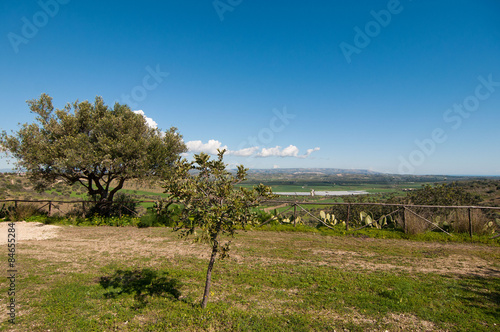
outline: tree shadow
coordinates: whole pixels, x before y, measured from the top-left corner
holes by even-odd
[[[461,278],[459,286],[464,292],[460,298],[469,307],[479,309],[485,314],[496,320],[500,317],[500,285],[498,277],[499,271],[494,269],[488,269],[486,275],[488,277],[473,275]]]
[[[183,284],[177,279],[168,277],[168,273],[158,273],[150,269],[143,269],[141,270],[117,270],[113,275],[100,277],[99,282],[102,287],[108,291],[103,295],[107,298],[115,298],[122,294],[134,294],[134,298],[137,302],[133,307],[138,308],[142,308],[148,303],[147,296],[162,296],[174,300],[178,300],[181,295],[180,289]]]

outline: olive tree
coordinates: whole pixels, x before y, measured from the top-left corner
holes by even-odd
[[[106,213],[115,195],[128,179],[147,179],[166,176],[172,165],[178,158],[179,154],[186,151],[182,138],[174,127],[165,132],[148,126],[143,116],[135,113],[126,105],[115,104],[113,108],[107,106],[101,97],[96,97],[94,104],[87,101],[68,104],[62,109],[54,109],[50,95],[42,94],[40,98],[28,101],[29,109],[36,114],[35,122],[30,124],[24,123],[17,132],[10,135],[3,131],[0,136],[0,145],[17,159],[17,168],[25,171],[38,190],[43,190],[58,180],[63,180],[70,184],[79,183],[86,188],[90,197],[94,198],[101,212]]]
[[[240,187],[235,189],[235,185],[245,180],[247,169],[239,165],[235,175],[226,169],[223,159],[224,150],[218,152],[218,158],[213,160],[206,154],[202,153],[194,156],[195,161],[189,162],[185,159],[179,160],[175,165],[173,173],[164,186],[172,202],[178,203],[183,206],[175,230],[181,230],[181,236],[186,237],[194,233],[198,227],[201,231],[195,240],[210,243],[212,250],[206,276],[205,290],[203,294],[202,307],[206,307],[210,291],[212,270],[217,256],[225,257],[228,253],[231,240],[226,240],[225,244],[220,236],[225,235],[233,236],[238,226],[244,227],[256,215],[254,210],[262,199],[273,197],[271,188],[261,184],[251,189]]]

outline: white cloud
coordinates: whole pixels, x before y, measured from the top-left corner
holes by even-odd
[[[312,149],[308,149],[305,155],[299,156],[301,158],[306,158],[312,153],[316,151],[318,151],[321,149],[318,147],[316,147]]]
[[[213,139],[204,144],[201,140],[191,141],[187,142],[186,145],[189,151],[190,152],[197,153],[204,152],[210,154],[218,154],[217,150],[221,150],[226,149],[226,155],[230,155],[244,157],[249,157],[255,154],[259,148],[255,147],[246,148],[238,150],[229,150],[226,145],[223,146],[221,142]]]
[[[247,148],[233,151],[234,150],[229,150],[227,153],[228,155],[241,156],[245,157],[249,157],[255,154],[255,152],[260,148],[258,147],[249,147],[251,148]]]
[[[227,149],[227,146],[222,146],[222,143],[216,140],[209,140],[208,143],[204,143],[200,140],[195,140],[197,141],[190,141],[186,143],[187,149],[188,147],[189,152],[197,153],[204,152],[208,154],[214,154],[214,155],[218,153],[217,150]]]
[[[147,124],[150,128],[156,129],[158,126],[158,124],[151,118],[146,116],[143,110],[135,110],[134,113],[142,115],[145,119]]]
[[[259,157],[289,157],[302,158],[306,158],[312,153],[321,149],[317,147],[313,149],[308,149],[305,155],[299,155],[299,150],[295,145],[290,145],[283,149],[279,146],[271,148],[262,148],[261,152],[256,155]]]
[[[222,144],[220,141],[211,139],[206,143],[204,143],[200,140],[190,141],[185,143],[190,153],[198,153],[202,152],[214,155],[218,153],[218,150],[226,149],[226,155],[229,155],[239,157],[260,157],[264,158],[269,157],[281,157],[306,158],[314,152],[321,149],[318,147],[312,149],[308,149],[306,153],[301,155],[299,154],[299,150],[295,145],[290,145],[284,149],[279,146],[268,148],[263,148],[261,149],[257,146],[235,150],[229,150],[227,146]]]
[[[271,148],[262,148],[261,152],[257,154],[260,157],[274,157],[272,156],[284,157],[297,156],[298,154],[298,148],[295,146],[291,145],[284,149],[283,149],[279,146],[278,146]]]

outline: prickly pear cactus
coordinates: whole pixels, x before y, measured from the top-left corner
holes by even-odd
[[[325,213],[324,211],[320,211],[320,219],[326,224],[330,226],[334,226],[340,223],[336,218],[334,214]],[[344,223],[343,221],[342,223]]]

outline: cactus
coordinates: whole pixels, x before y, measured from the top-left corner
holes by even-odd
[[[485,233],[489,233],[494,234],[496,230],[494,226],[496,222],[490,221],[484,225],[483,230]],[[495,221],[498,222],[498,219]]]
[[[393,227],[395,226],[395,222],[392,216],[390,215],[385,215],[381,217],[378,221],[374,219],[374,215],[370,212],[366,212],[362,211],[361,213],[360,211],[360,218],[362,225],[373,227],[380,229],[384,227]]]
[[[393,227],[395,223],[391,215],[385,215],[387,216],[383,216],[379,219],[378,224],[380,227],[381,228],[385,226],[388,227]]]
[[[372,227],[376,226],[375,227],[380,229],[381,227],[374,219],[372,214],[371,212],[367,212],[361,211],[360,214],[361,223],[368,226]]]
[[[360,219],[362,223],[362,224],[367,225],[372,225],[373,221],[373,219],[370,213],[368,212],[369,213],[362,211],[360,213]]]
[[[302,224],[300,215],[299,217],[298,215],[294,220],[294,216],[289,217],[291,218],[286,218],[282,219],[282,223],[285,224]]]
[[[302,221],[300,216],[297,216],[295,219],[295,224],[302,224]]]
[[[334,214],[325,213],[324,211],[320,211],[320,218],[324,223],[329,225],[330,226],[334,226],[341,223],[343,224],[345,224],[343,221],[341,222],[338,220],[336,218]]]

